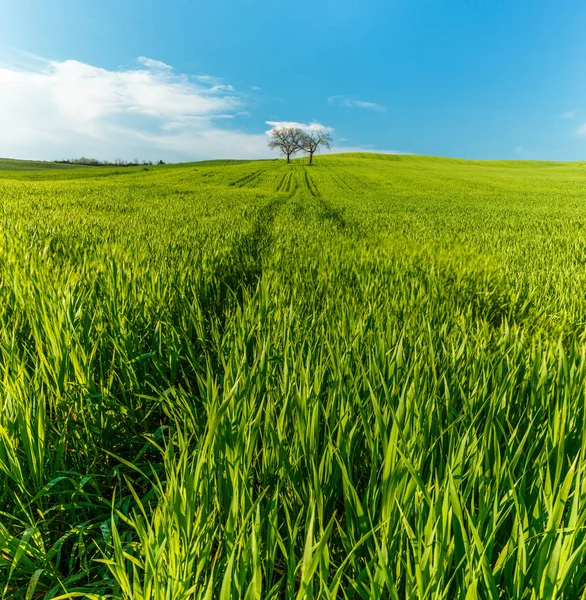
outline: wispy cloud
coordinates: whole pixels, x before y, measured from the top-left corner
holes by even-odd
[[[575,109],[563,113],[559,115],[558,114],[558,118],[567,120],[571,120],[575,119],[578,115],[579,111]]]
[[[31,56],[24,64],[20,56],[17,66],[9,64],[0,65],[0,156],[49,159],[87,155],[105,159],[121,156],[171,160],[180,160],[215,157],[254,158],[268,155],[265,133],[250,134],[234,129],[233,120],[243,114],[247,100],[235,88],[218,78],[207,75],[194,77],[175,73],[171,66],[151,58],[139,57],[137,67],[109,70],[74,60],[54,61]]]
[[[137,59],[137,62],[150,69],[163,70],[172,70],[171,66],[163,62],[142,56]]]
[[[385,111],[385,108],[381,105],[377,103],[361,100],[346,96],[340,95],[328,97],[328,102],[333,106],[348,108],[356,108],[381,112]]]
[[[583,137],[586,137],[586,123],[582,123],[575,131],[575,135]]]
[[[194,79],[200,82],[212,84],[221,82],[220,78],[208,75],[195,75]]]

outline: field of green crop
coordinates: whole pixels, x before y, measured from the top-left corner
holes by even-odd
[[[120,169],[0,171],[0,599],[246,600],[319,599],[586,599],[586,164],[475,162],[420,157],[357,155],[318,157],[313,167],[276,161]]]

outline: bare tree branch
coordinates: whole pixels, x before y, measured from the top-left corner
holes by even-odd
[[[268,144],[269,148],[278,150],[286,156],[288,164],[290,161],[290,157],[301,150],[300,140],[304,133],[301,129],[292,127],[286,127],[284,128],[276,128],[270,131]]]
[[[303,151],[309,155],[309,164],[312,165],[313,155],[319,148],[321,146],[327,147],[329,149],[333,143],[333,139],[330,133],[322,129],[312,131],[303,131],[299,143],[299,149]]]

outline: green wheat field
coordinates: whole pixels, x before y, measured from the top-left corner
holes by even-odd
[[[494,599],[586,599],[586,163],[479,162],[397,155],[348,154],[318,157],[311,168],[302,161],[213,162],[123,169],[63,168],[0,161],[0,497],[0,598],[23,600],[68,598],[141,600]]]

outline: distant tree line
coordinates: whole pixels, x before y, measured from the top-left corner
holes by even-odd
[[[297,127],[281,127],[270,130],[268,144],[270,149],[278,150],[286,157],[287,163],[290,163],[290,157],[299,152],[303,152],[308,155],[310,166],[312,163],[314,153],[319,150],[320,146],[331,148],[333,141],[331,134],[323,129],[307,130]]]
[[[132,161],[127,161],[123,159],[119,158],[112,161],[101,161],[93,158],[81,157],[80,158],[56,160],[54,162],[62,164],[70,164],[101,167],[130,167],[143,166],[162,165],[166,164],[162,159],[157,162],[144,160],[140,161],[137,158]]]

